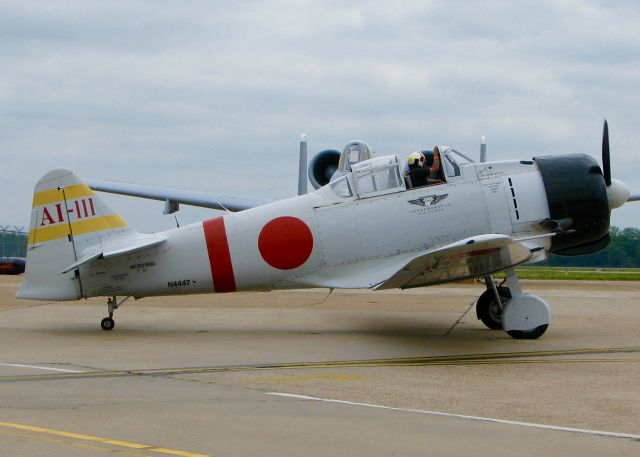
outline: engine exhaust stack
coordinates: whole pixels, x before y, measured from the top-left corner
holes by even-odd
[[[486,137],[484,136],[481,137],[480,157],[480,163],[482,163],[486,162]]]
[[[300,146],[299,165],[298,188],[298,195],[303,195],[307,193],[307,138],[306,134],[301,134]]]

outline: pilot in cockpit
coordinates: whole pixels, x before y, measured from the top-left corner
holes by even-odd
[[[410,187],[414,188],[434,184],[443,183],[443,178],[440,163],[440,154],[437,145],[433,151],[417,151],[410,154],[408,158],[408,170],[406,176],[410,182]]]
[[[436,184],[444,182],[444,175],[442,169],[440,156],[440,152],[438,146],[434,146],[433,151],[423,151],[426,161],[426,166],[429,170],[429,174],[428,178],[434,182],[429,182],[429,184]]]

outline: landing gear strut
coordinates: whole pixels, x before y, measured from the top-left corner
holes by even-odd
[[[550,320],[550,309],[548,304],[541,298],[535,295],[523,293],[514,270],[510,269],[505,270],[507,287],[501,286],[496,286],[493,276],[489,275],[485,277],[487,289],[479,298],[476,305],[476,311],[478,318],[488,327],[492,329],[504,329],[513,339],[537,339],[547,330]]]
[[[112,330],[115,326],[115,322],[113,318],[113,315],[116,309],[117,309],[130,297],[126,297],[119,302],[118,304],[117,297],[114,296],[109,298],[107,303],[108,307],[108,312],[109,316],[102,319],[101,324],[101,328],[106,331]]]
[[[492,274],[485,277],[485,282],[487,286],[487,290],[478,298],[476,305],[476,312],[477,318],[483,322],[489,329],[496,330],[500,330],[503,328],[502,323],[502,314],[503,308],[506,302],[511,299],[511,294],[508,288],[501,285],[497,286]]]

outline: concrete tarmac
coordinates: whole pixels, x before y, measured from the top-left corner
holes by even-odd
[[[113,454],[129,456],[301,456],[371,455],[375,456],[640,455],[640,282],[522,281],[525,291],[539,294],[552,305],[552,326],[542,338],[532,341],[513,340],[501,331],[489,331],[476,319],[473,303],[484,287],[476,284],[454,284],[407,291],[370,292],[317,290],[159,298],[127,301],[115,314],[116,328],[110,332],[100,330],[99,320],[106,315],[106,299],[59,303],[29,302],[14,299],[21,277],[0,276],[0,456],[95,456]]]

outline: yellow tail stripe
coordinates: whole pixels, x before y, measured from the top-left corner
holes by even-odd
[[[85,184],[81,183],[64,187],[64,196],[62,190],[54,189],[38,192],[33,195],[33,206],[35,207],[53,203],[62,202],[66,196],[67,201],[68,200],[84,197],[90,197],[96,194]]]
[[[81,221],[71,222],[71,229],[74,236],[98,231],[121,228],[127,226],[126,221],[116,214],[97,217]],[[29,231],[28,244],[40,243],[60,238],[66,237],[69,233],[69,223],[60,223],[55,225],[46,227],[40,227]]]

